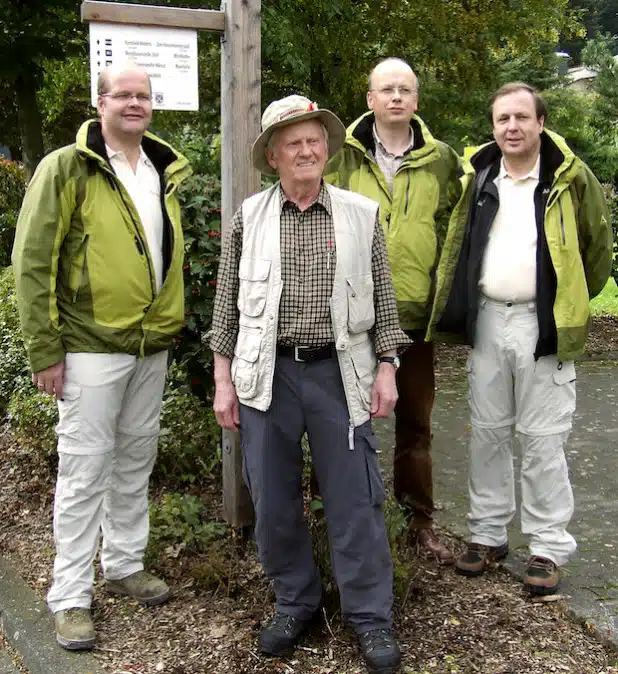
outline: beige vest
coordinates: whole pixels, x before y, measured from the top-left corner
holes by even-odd
[[[330,305],[334,339],[350,416],[350,428],[360,425],[370,418],[371,391],[376,375],[376,354],[368,332],[376,320],[373,302],[372,247],[378,203],[362,196],[326,184],[331,199],[337,256],[333,289]],[[270,407],[276,356],[278,315],[282,290],[280,236],[280,207],[279,188],[278,184],[245,200],[242,205],[243,227],[243,243],[239,271],[238,307],[239,311],[239,329],[232,366],[232,377],[239,400],[242,404],[264,411]]]

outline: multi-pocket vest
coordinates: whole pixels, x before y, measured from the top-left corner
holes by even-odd
[[[377,362],[373,343],[368,332],[376,320],[373,301],[374,289],[371,265],[373,236],[378,204],[360,195],[326,185],[331,201],[337,255],[333,289],[330,304],[333,335],[352,426],[359,426],[370,418],[371,392],[376,373]],[[280,207],[279,184],[245,200],[242,205],[243,227],[243,243],[239,271],[238,307],[239,311],[239,329],[232,366],[232,377],[239,400],[243,404],[264,411],[270,407],[276,355],[279,306],[282,290],[280,237]]]

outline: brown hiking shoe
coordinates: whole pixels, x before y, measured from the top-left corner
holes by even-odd
[[[153,606],[166,602],[170,595],[170,588],[164,581],[145,571],[141,570],[124,578],[116,580],[106,580],[105,588],[108,593],[127,596],[139,602],[148,606]]]
[[[551,560],[545,557],[539,556],[531,556],[528,561],[524,576],[524,590],[528,591],[531,595],[547,595],[555,593],[559,587],[560,577],[556,564]]]
[[[61,610],[55,613],[54,616],[57,643],[62,647],[69,650],[88,650],[93,648],[95,643],[95,636],[93,623],[91,617],[90,610],[85,608],[71,608],[66,610]]]
[[[459,574],[472,577],[482,575],[488,566],[501,560],[507,556],[509,551],[508,542],[498,546],[491,546],[475,543],[469,543],[465,552],[456,559],[455,566],[455,571]]]
[[[441,542],[437,534],[433,528],[429,527],[410,533],[410,539],[416,543],[418,553],[422,552],[435,558],[438,563],[442,565],[452,565],[455,561],[454,554],[445,544]]]

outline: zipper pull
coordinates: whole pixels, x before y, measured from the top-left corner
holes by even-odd
[[[354,442],[354,426],[352,422],[352,420],[351,419],[349,423],[348,434],[348,439],[349,451],[353,451],[355,447]]]

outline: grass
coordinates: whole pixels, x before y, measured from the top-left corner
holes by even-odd
[[[610,279],[601,293],[590,302],[590,308],[593,315],[609,314],[618,315],[618,288],[613,278]]]

